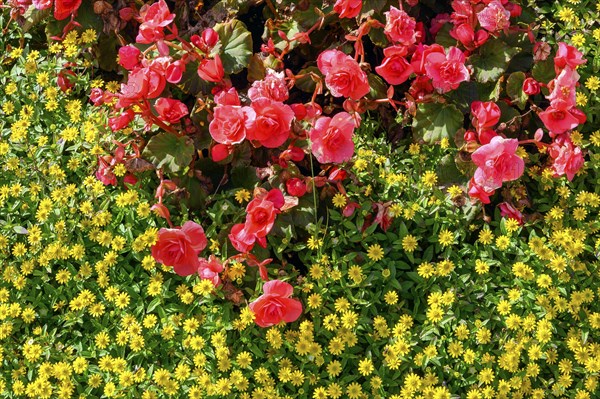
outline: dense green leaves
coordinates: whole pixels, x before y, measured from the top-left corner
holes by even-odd
[[[219,35],[220,42],[222,47],[219,51],[225,72],[230,74],[239,72],[248,66],[252,52],[252,37],[245,24],[237,19],[215,25],[214,29]]]
[[[170,133],[163,132],[156,135],[151,138],[143,152],[144,158],[153,163],[158,168],[162,168],[168,172],[178,172],[190,164],[194,153],[194,148],[192,140],[186,137],[179,137]]]
[[[513,56],[519,52],[519,48],[513,47],[509,47],[506,43],[499,39],[490,39],[479,50],[479,52],[470,57],[470,61],[475,69],[475,77],[478,82],[484,83],[494,81],[500,78],[507,68]]]
[[[445,138],[449,139],[454,136],[457,130],[462,127],[464,119],[462,112],[455,106],[451,104],[433,103],[427,103],[423,104],[419,104],[416,117],[413,121],[413,132],[415,136],[429,143],[437,142]]]

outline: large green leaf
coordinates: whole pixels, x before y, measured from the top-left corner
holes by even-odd
[[[413,121],[413,133],[415,137],[422,138],[425,142],[432,143],[437,142],[445,138],[451,139],[457,130],[463,126],[464,118],[463,113],[455,106],[451,104],[433,103],[427,103],[425,104],[419,104],[416,116]]]
[[[167,172],[177,172],[189,165],[192,160],[194,153],[193,141],[188,137],[179,137],[171,133],[163,132],[152,137],[146,146],[143,152],[143,157],[154,164],[158,168],[162,168]]]
[[[476,80],[482,83],[490,82],[499,79],[506,70],[513,56],[521,50],[515,47],[509,47],[506,43],[499,39],[493,39],[488,41],[480,48],[480,52],[471,56],[470,60],[475,69],[475,76]]]
[[[525,81],[526,77],[525,73],[521,72],[513,72],[509,77],[507,81],[506,87],[506,91],[508,95],[511,99],[514,104],[518,105],[520,109],[524,109],[526,103],[528,99],[528,95],[523,91],[523,82]]]
[[[230,21],[216,24],[214,28],[218,33],[221,45],[220,52],[223,65],[225,72],[229,74],[237,73],[248,66],[252,52],[253,43],[251,35],[244,23],[236,19]]]

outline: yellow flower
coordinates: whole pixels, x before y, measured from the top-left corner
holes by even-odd
[[[428,187],[433,187],[437,182],[437,175],[432,171],[428,171],[426,172],[425,172],[422,178],[423,184]]]
[[[347,202],[346,196],[340,193],[336,193],[333,198],[332,201],[333,205],[338,208],[341,208],[345,206]]]
[[[384,252],[382,247],[378,244],[372,244],[374,245],[370,245],[367,252],[367,256],[370,260],[374,261],[378,261],[384,258]]]
[[[446,247],[450,245],[454,242],[454,234],[448,230],[444,229],[439,233],[438,238],[438,242],[444,247]]]
[[[236,201],[241,204],[241,203],[249,201],[250,197],[251,199],[251,194],[248,190],[244,189],[239,189],[241,190],[236,191],[235,196]]]
[[[407,252],[413,252],[417,247],[418,243],[417,239],[413,236],[409,234],[402,239],[402,245],[403,249]]]
[[[374,370],[374,367],[371,359],[365,358],[359,362],[358,370],[361,375],[363,376],[367,376],[371,374]]]
[[[489,245],[493,240],[494,239],[494,235],[489,229],[485,228],[480,231],[478,239],[479,242],[485,245]]]

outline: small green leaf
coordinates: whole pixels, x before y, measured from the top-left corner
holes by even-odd
[[[506,70],[513,56],[521,50],[515,47],[509,47],[506,43],[499,39],[494,39],[486,42],[480,49],[479,54],[475,54],[470,57],[470,61],[475,68],[475,77],[477,81],[484,83],[497,80]]]
[[[417,114],[413,121],[413,133],[416,138],[421,138],[426,142],[431,143],[438,142],[444,138],[451,139],[459,128],[463,127],[464,117],[461,111],[455,106],[451,104],[433,103],[427,103],[425,104],[419,104]]]
[[[525,73],[521,72],[514,72],[508,78],[506,87],[506,91],[508,95],[511,99],[514,104],[518,105],[520,109],[523,109],[528,99],[528,95],[523,92],[523,82],[525,81],[526,77]]]
[[[189,165],[194,154],[194,148],[192,140],[187,137],[179,137],[170,133],[163,132],[156,135],[151,138],[143,152],[143,157],[153,164],[158,168],[163,168],[168,172],[177,172]]]
[[[219,35],[221,46],[219,50],[225,72],[229,74],[233,74],[239,72],[248,66],[252,52],[253,43],[251,35],[244,23],[236,19],[234,19],[228,22],[219,23],[215,25],[214,29]]]

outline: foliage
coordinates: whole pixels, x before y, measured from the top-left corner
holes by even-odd
[[[103,397],[380,398],[595,397],[597,389],[599,316],[597,283],[600,196],[598,189],[600,135],[592,116],[579,132],[574,130],[584,119],[578,108],[594,111],[593,89],[576,87],[580,73],[586,80],[595,49],[573,47],[551,37],[548,22],[542,28],[553,48],[543,44],[534,14],[555,11],[555,7],[498,2],[406,2],[403,13],[386,2],[338,1],[334,4],[283,1],[255,4],[226,1],[201,5],[156,3],[142,7],[114,3],[14,2],[2,21],[8,28],[2,40],[0,162],[0,342],[0,394],[4,397]],[[474,7],[478,14],[473,38],[459,16]]]

